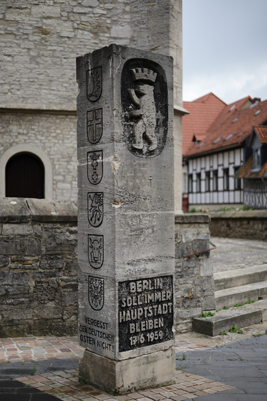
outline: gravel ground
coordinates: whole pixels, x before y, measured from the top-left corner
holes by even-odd
[[[211,240],[216,246],[217,248],[211,251],[210,254],[211,261],[213,268],[214,273],[229,270],[241,268],[256,265],[262,265],[263,263],[267,263],[267,241],[251,240],[231,238],[212,237]]]

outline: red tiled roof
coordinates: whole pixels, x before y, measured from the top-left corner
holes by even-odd
[[[267,126],[255,126],[254,129],[259,139],[262,144],[267,144]]]
[[[198,140],[202,140],[206,135],[210,127],[216,118],[221,112],[225,108],[226,104],[212,93],[210,93],[200,98],[199,98],[192,102],[184,102],[183,107],[188,110],[190,114],[184,116],[183,121],[182,134],[183,140],[182,151],[185,155],[187,151],[192,145],[192,140],[194,135]]]
[[[251,155],[249,159],[247,161],[239,170],[235,177],[238,178],[260,178],[264,176],[264,175],[267,171],[267,162],[265,162],[259,171],[253,172],[252,173],[253,165],[253,155]]]
[[[252,133],[253,126],[261,125],[267,121],[267,101],[260,101],[254,104],[253,106],[251,97],[248,97],[224,107],[220,114],[215,119],[209,128],[206,136],[202,142],[197,145],[191,144],[190,148],[189,145],[183,155],[188,157],[215,150],[226,147],[232,147],[237,146]],[[245,107],[249,105],[254,107]],[[188,110],[188,105],[185,106]],[[191,135],[195,133],[192,131]]]

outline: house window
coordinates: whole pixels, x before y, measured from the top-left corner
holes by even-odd
[[[229,190],[229,168],[225,168],[223,171],[223,189],[225,190]]]
[[[210,191],[210,172],[206,172],[205,179],[205,191],[208,192]]]
[[[217,191],[218,189],[218,172],[219,171],[215,170],[213,172],[213,191]]]
[[[183,174],[183,193],[187,193],[187,174],[185,171]]]
[[[197,179],[196,184],[196,188],[197,192],[201,192],[201,173],[197,173],[196,176]]]
[[[44,198],[44,167],[42,162],[39,158],[34,155],[30,153],[20,153],[13,155],[9,160],[6,165],[6,197],[16,197],[39,198]]]
[[[255,149],[254,152],[254,168],[260,168],[261,166],[261,149],[259,148],[257,149]]]
[[[239,178],[234,178],[234,184],[235,190],[240,190],[241,188],[241,179]],[[234,175],[236,175],[240,167],[240,166],[236,167],[234,169]]]
[[[188,192],[191,193],[193,192],[193,179],[192,174],[189,174],[188,177]]]

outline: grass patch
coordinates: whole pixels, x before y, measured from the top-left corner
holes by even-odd
[[[239,210],[248,211],[253,210],[255,209],[249,206],[244,205],[244,206],[239,209]]]
[[[223,309],[225,310],[230,309],[228,307],[224,306]]]
[[[36,371],[36,365],[34,364],[33,366],[30,374],[33,375],[35,375]]]
[[[227,208],[228,207],[220,207],[219,211],[226,211],[237,210],[233,207]]]
[[[217,314],[220,310],[221,312],[221,309],[216,309]]]
[[[238,303],[233,306],[238,307],[248,304],[251,304],[255,302],[256,301],[254,301],[250,299],[249,301],[242,303]]]
[[[183,358],[181,359],[186,360],[186,358],[187,358],[185,354],[183,352]]]
[[[226,335],[228,334],[224,331],[222,331],[218,334],[221,335]]]
[[[229,329],[229,332],[234,333],[240,334],[244,334],[243,330],[239,329],[235,326],[235,325],[234,323],[231,329]]]
[[[261,334],[252,334],[252,337],[260,337],[265,335],[265,333]]]
[[[199,314],[199,318],[211,317],[215,315],[215,313],[207,312],[205,313],[204,313],[200,315]]]
[[[183,370],[187,368],[187,366],[183,366],[181,365],[178,367],[176,367],[176,370]]]
[[[200,208],[196,209],[197,208],[191,208],[189,211],[189,213],[208,213],[209,211],[209,209],[204,209]]]

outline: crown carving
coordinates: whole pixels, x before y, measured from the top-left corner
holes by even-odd
[[[134,68],[136,69],[131,69],[134,81],[139,80],[147,81],[153,83],[155,82],[157,75],[157,73],[153,71],[146,68]]]

